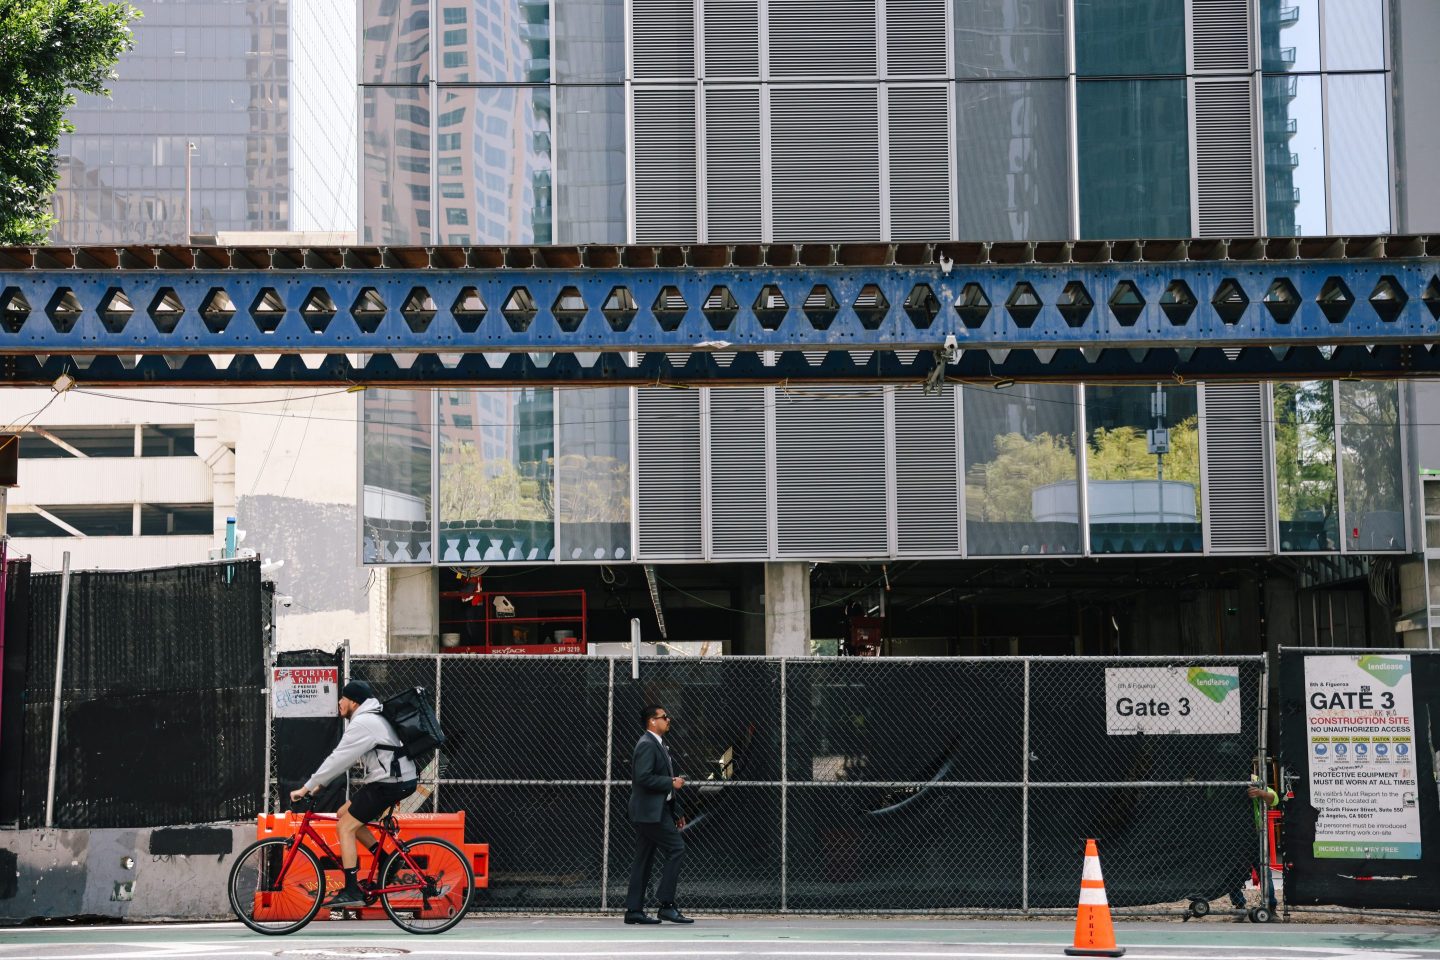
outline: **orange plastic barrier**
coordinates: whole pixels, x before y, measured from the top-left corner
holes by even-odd
[[[488,844],[468,844],[464,842],[465,812],[452,813],[417,813],[396,815],[400,842],[404,842],[421,837],[435,837],[450,841],[464,853],[473,871],[475,888],[488,888]],[[301,814],[285,812],[276,814],[263,814],[257,817],[257,840],[292,836],[300,823]],[[339,851],[335,820],[312,820],[312,826],[338,856]],[[384,909],[377,902],[374,906],[353,910],[363,919],[385,919]],[[333,870],[325,870],[327,891],[337,890],[343,881],[338,866]],[[372,857],[362,845],[359,849],[359,871],[362,879],[368,874]],[[275,909],[284,914],[286,898],[283,891],[276,894]],[[323,852],[311,841],[307,845],[318,859],[323,859]],[[315,919],[320,920],[329,919],[329,912],[322,910]],[[307,903],[312,901],[307,895],[300,899]],[[273,919],[282,919],[278,914]]]

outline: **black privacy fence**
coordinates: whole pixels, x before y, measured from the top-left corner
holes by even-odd
[[[71,571],[69,581],[51,825],[68,828],[141,827],[253,818],[263,796],[263,755],[266,743],[265,671],[267,613],[257,560],[125,572]],[[3,734],[6,754],[15,753],[16,767],[6,766],[6,786],[18,785],[15,818],[22,827],[46,826],[62,587],[60,573],[28,575],[28,630],[6,632],[6,715],[14,698],[23,704],[23,720]],[[11,684],[11,657],[24,657],[23,670]]]
[[[1261,854],[1246,787],[1260,749],[1262,658],[1179,659],[1013,658],[882,659],[646,658],[634,680],[628,659],[435,655],[350,656],[316,652],[289,655],[289,666],[334,665],[342,675],[368,680],[381,697],[418,685],[432,696],[448,742],[420,763],[423,790],[406,803],[411,812],[465,812],[467,841],[491,844],[491,882],[475,909],[529,911],[620,909],[636,838],[625,813],[642,706],[660,703],[676,719],[666,742],[685,778],[686,849],[680,892],[687,907],[719,911],[1016,911],[1074,910],[1086,838],[1097,839],[1111,904],[1137,907],[1224,896],[1244,885]],[[336,723],[277,719],[270,802],[276,810],[340,734]]]

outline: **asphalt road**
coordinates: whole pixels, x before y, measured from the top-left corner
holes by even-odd
[[[374,958],[539,958],[563,960],[694,960],[819,958],[925,960],[1060,960],[1074,928],[1072,923],[1027,921],[978,921],[961,918],[700,917],[694,926],[627,927],[616,918],[506,918],[475,918],[438,937],[412,937],[383,921],[317,922],[289,937],[262,937],[235,923],[23,928],[0,929],[0,960],[175,960],[270,957],[303,960],[367,960]],[[1118,941],[1134,960],[1440,960],[1440,926],[1405,926],[1278,923],[1262,926],[1211,919],[1200,923],[1117,921]]]

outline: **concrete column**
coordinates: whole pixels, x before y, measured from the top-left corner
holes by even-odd
[[[387,568],[388,582],[388,653],[404,653],[437,652],[438,648],[439,627],[438,612],[438,569],[429,566],[416,569]]]
[[[1417,626],[1428,622],[1429,606],[1425,581],[1425,560],[1423,556],[1411,556],[1400,563],[1399,570],[1400,606],[1401,614],[1405,619],[1398,625],[1407,628],[1396,634],[1398,645],[1410,648],[1423,648],[1428,646],[1429,630]]]
[[[218,418],[212,417],[208,419],[197,418],[194,425],[196,455],[200,457],[211,471],[212,481],[213,527],[217,538],[223,538],[228,517],[236,515],[236,458],[233,440],[229,442],[222,438]]]
[[[803,656],[809,654],[810,625],[810,592],[809,565],[803,561],[765,564],[765,654],[771,656]]]
[[[736,606],[743,610],[756,612],[761,615],[746,615],[739,618],[739,632],[734,639],[728,652],[733,655],[759,656],[764,654],[766,647],[765,583],[765,564],[745,564],[740,566],[738,587],[734,595],[737,600]]]

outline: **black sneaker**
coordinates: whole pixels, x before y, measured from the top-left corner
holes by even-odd
[[[329,900],[324,903],[323,907],[327,909],[360,906],[364,905],[366,897],[365,893],[358,885],[352,886],[348,885],[343,887]]]

